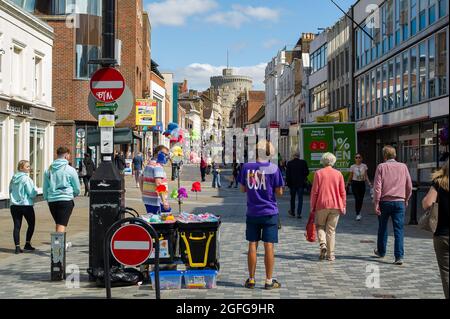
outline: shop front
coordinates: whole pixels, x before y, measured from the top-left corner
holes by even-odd
[[[9,196],[9,182],[17,169],[17,165],[20,160],[26,160],[30,161],[31,170],[30,176],[35,182],[39,194],[42,194],[43,176],[44,171],[51,163],[53,159],[53,149],[54,127],[55,116],[54,111],[15,101],[6,101],[0,99],[0,208],[6,207]]]

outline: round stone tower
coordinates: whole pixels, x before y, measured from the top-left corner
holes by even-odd
[[[210,78],[211,86],[214,90],[216,90],[222,101],[222,110],[223,126],[228,127],[230,120],[230,113],[232,109],[235,105],[235,103],[239,95],[244,92],[252,90],[252,78],[247,76],[233,75],[233,71],[231,68],[223,69],[223,76],[215,76]]]

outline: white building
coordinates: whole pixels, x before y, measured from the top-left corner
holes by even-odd
[[[307,122],[315,122],[318,116],[324,116],[328,111],[329,105],[328,90],[328,86],[327,82],[328,78],[327,55],[327,31],[325,31],[315,37],[310,46],[310,51],[311,73],[309,77],[309,104],[307,107]]]
[[[53,160],[53,148],[55,113],[52,103],[52,63],[53,29],[48,25],[16,5],[4,0],[0,0],[0,206],[5,206],[9,195],[9,181],[17,169],[17,165],[20,160],[29,160],[32,168],[30,176],[35,182],[40,192],[42,191],[43,173]]]
[[[279,79],[280,111],[280,133],[279,151],[281,154],[283,159],[288,159],[292,156],[290,149],[289,137],[288,133],[290,128],[291,123],[295,122],[294,112],[295,106],[294,94],[295,76],[295,70],[293,64],[285,64],[281,75]]]

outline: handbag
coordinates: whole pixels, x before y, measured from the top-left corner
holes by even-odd
[[[307,224],[306,227],[305,237],[308,242],[315,242],[317,241],[317,237],[315,221],[315,215],[314,213],[310,213],[309,219]]]
[[[438,203],[436,202],[427,210],[426,211],[420,219],[418,223],[420,228],[424,230],[429,231],[433,233],[436,231],[438,222]]]

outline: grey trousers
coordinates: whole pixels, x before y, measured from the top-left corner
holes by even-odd
[[[433,240],[434,244],[434,247],[439,268],[444,292],[446,299],[449,299],[449,236],[434,236]]]

